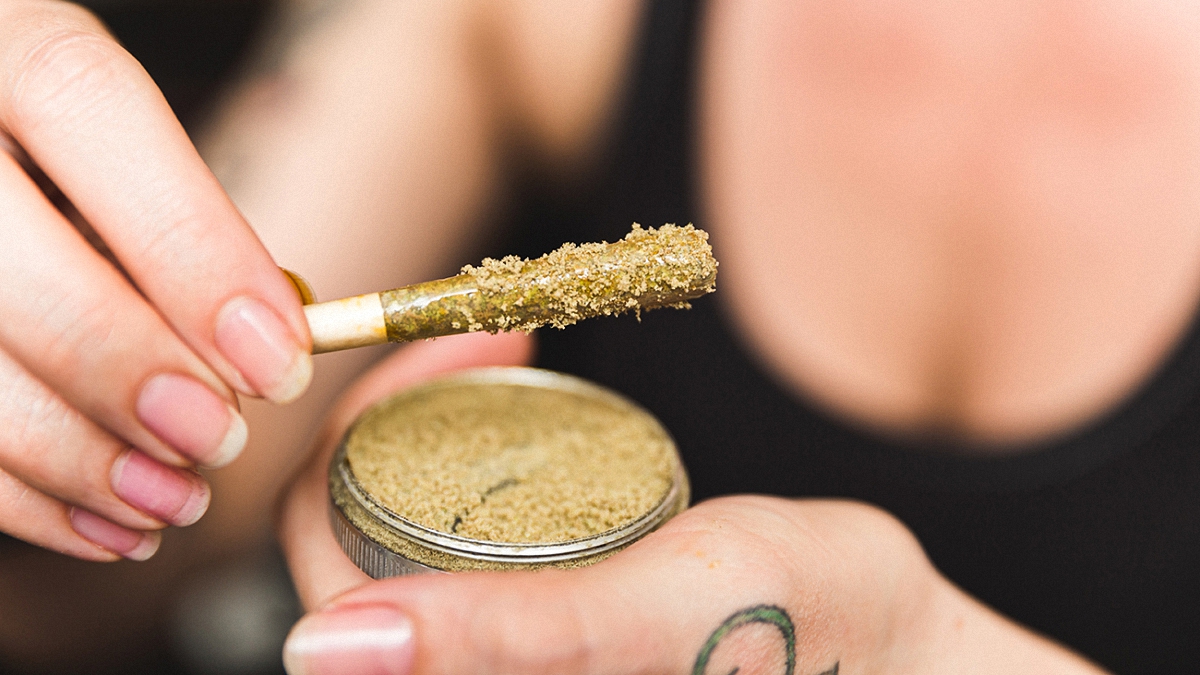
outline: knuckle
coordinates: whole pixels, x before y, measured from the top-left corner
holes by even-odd
[[[90,370],[88,365],[106,357],[123,351],[118,343],[117,329],[112,306],[107,303],[88,304],[81,298],[70,297],[65,288],[58,293],[47,295],[42,304],[45,331],[43,340],[32,357],[38,364],[39,371],[51,375],[50,380],[77,377]]]
[[[0,531],[38,546],[43,546],[62,553],[71,553],[66,541],[71,537],[66,532],[66,505],[30,486],[14,476],[0,470]]]
[[[921,543],[908,527],[894,515],[879,506],[854,500],[830,500],[819,504],[820,509],[812,515],[822,523],[814,537],[823,541],[828,561],[837,560],[852,561],[861,572],[871,572],[876,580],[882,581],[890,579],[890,583],[909,576],[920,577],[930,566]]]
[[[207,238],[211,231],[201,216],[194,212],[190,204],[181,198],[164,195],[160,199],[148,199],[144,221],[155,225],[147,227],[134,246],[136,250],[127,252],[132,258],[138,260],[143,274],[153,276],[163,273],[187,269],[198,251],[205,251],[210,244]]]
[[[75,412],[43,388],[39,383],[13,363],[4,355],[0,354],[0,434],[0,442],[5,454],[35,452],[34,448],[43,446],[47,438],[61,437],[75,422]]]
[[[24,505],[36,498],[37,493],[25,483],[5,471],[0,470],[0,512],[20,511]]]
[[[44,397],[27,400],[17,417],[9,420],[9,443],[22,449],[32,459],[46,455],[44,451],[48,441],[68,435],[70,428],[77,420],[70,410],[55,400],[50,400]]]
[[[0,404],[0,468],[10,470],[44,488],[49,487],[62,495],[76,496],[107,491],[108,485],[105,461],[96,461],[113,453],[96,450],[111,450],[117,441],[95,433],[96,429],[76,410],[31,377],[20,378],[5,377]],[[13,373],[1,372],[0,377]]]
[[[593,672],[596,651],[594,637],[589,629],[585,610],[579,598],[561,585],[542,578],[556,573],[541,572],[531,585],[489,600],[476,617],[476,629],[469,632],[476,637],[475,652],[486,672],[529,675],[550,675],[567,672],[576,673]]]
[[[890,512],[876,505],[859,501],[846,501],[841,503],[856,529],[865,533],[873,539],[896,550],[914,553],[920,550],[920,544],[906,524]]]
[[[61,126],[64,121],[81,120],[97,113],[105,104],[119,101],[131,92],[131,68],[135,62],[115,41],[98,28],[98,22],[81,17],[66,19],[58,17],[28,36],[18,53],[15,65],[10,71],[12,79],[8,88],[7,105],[12,126],[29,132],[50,125]]]

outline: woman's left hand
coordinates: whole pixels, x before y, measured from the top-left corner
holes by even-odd
[[[337,439],[357,413],[383,396],[441,372],[469,366],[522,363],[529,357],[529,342],[522,336],[462,336],[412,345],[365,376],[335,410],[313,457],[284,501],[280,525],[285,551],[304,604],[313,611],[295,627],[285,648],[284,661],[290,675],[450,674],[517,673],[524,675],[668,673],[719,674],[783,673],[1098,672],[1079,657],[999,616],[957,590],[934,570],[911,534],[896,519],[871,506],[843,501],[740,497],[713,500],[694,507],[614,557],[586,569],[424,575],[371,581],[343,555],[328,525],[326,467]]]

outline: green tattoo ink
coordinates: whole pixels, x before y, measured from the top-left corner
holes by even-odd
[[[792,621],[784,608],[771,605],[759,605],[736,612],[725,620],[709,637],[698,654],[691,675],[704,675],[711,657],[716,648],[726,636],[739,628],[752,623],[761,623],[775,626],[782,635],[786,652],[786,660],[785,675],[794,675],[796,658],[795,647],[795,629]],[[833,667],[819,675],[837,675],[841,663],[836,663]],[[735,667],[728,675],[736,675],[739,669]]]

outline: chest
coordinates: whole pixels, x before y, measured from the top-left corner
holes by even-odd
[[[1200,37],[1200,10],[1177,3],[1066,2],[1036,3],[753,3],[715,2],[707,15],[701,85],[701,154],[704,194],[722,265],[722,294],[745,339],[782,379],[835,412],[877,427],[910,434],[947,434],[996,445],[1040,437],[1078,425],[1114,405],[1147,378],[1190,321],[1200,300]]]

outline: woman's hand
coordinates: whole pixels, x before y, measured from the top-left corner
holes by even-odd
[[[284,500],[280,523],[283,545],[304,604],[313,611],[292,631],[284,653],[290,675],[519,673],[523,674],[749,673],[984,672],[1097,672],[1080,658],[992,613],[954,588],[929,564],[917,542],[899,522],[874,507],[850,502],[738,497],[705,502],[676,517],[658,531],[602,563],[582,570],[432,575],[371,581],[344,556],[329,529],[326,469],[337,439],[356,415],[379,398],[440,372],[468,366],[521,363],[529,353],[522,336],[470,335],[414,345],[380,365],[350,390],[321,434],[317,451]]]
[[[155,552],[161,527],[194,523],[207,507],[209,488],[191,466],[223,466],[239,454],[247,439],[234,391],[285,402],[301,394],[310,378],[309,336],[295,293],[207,168],[149,76],[85,9],[49,0],[0,0],[0,280],[0,510],[0,531],[65,553],[90,560],[143,559]]]

